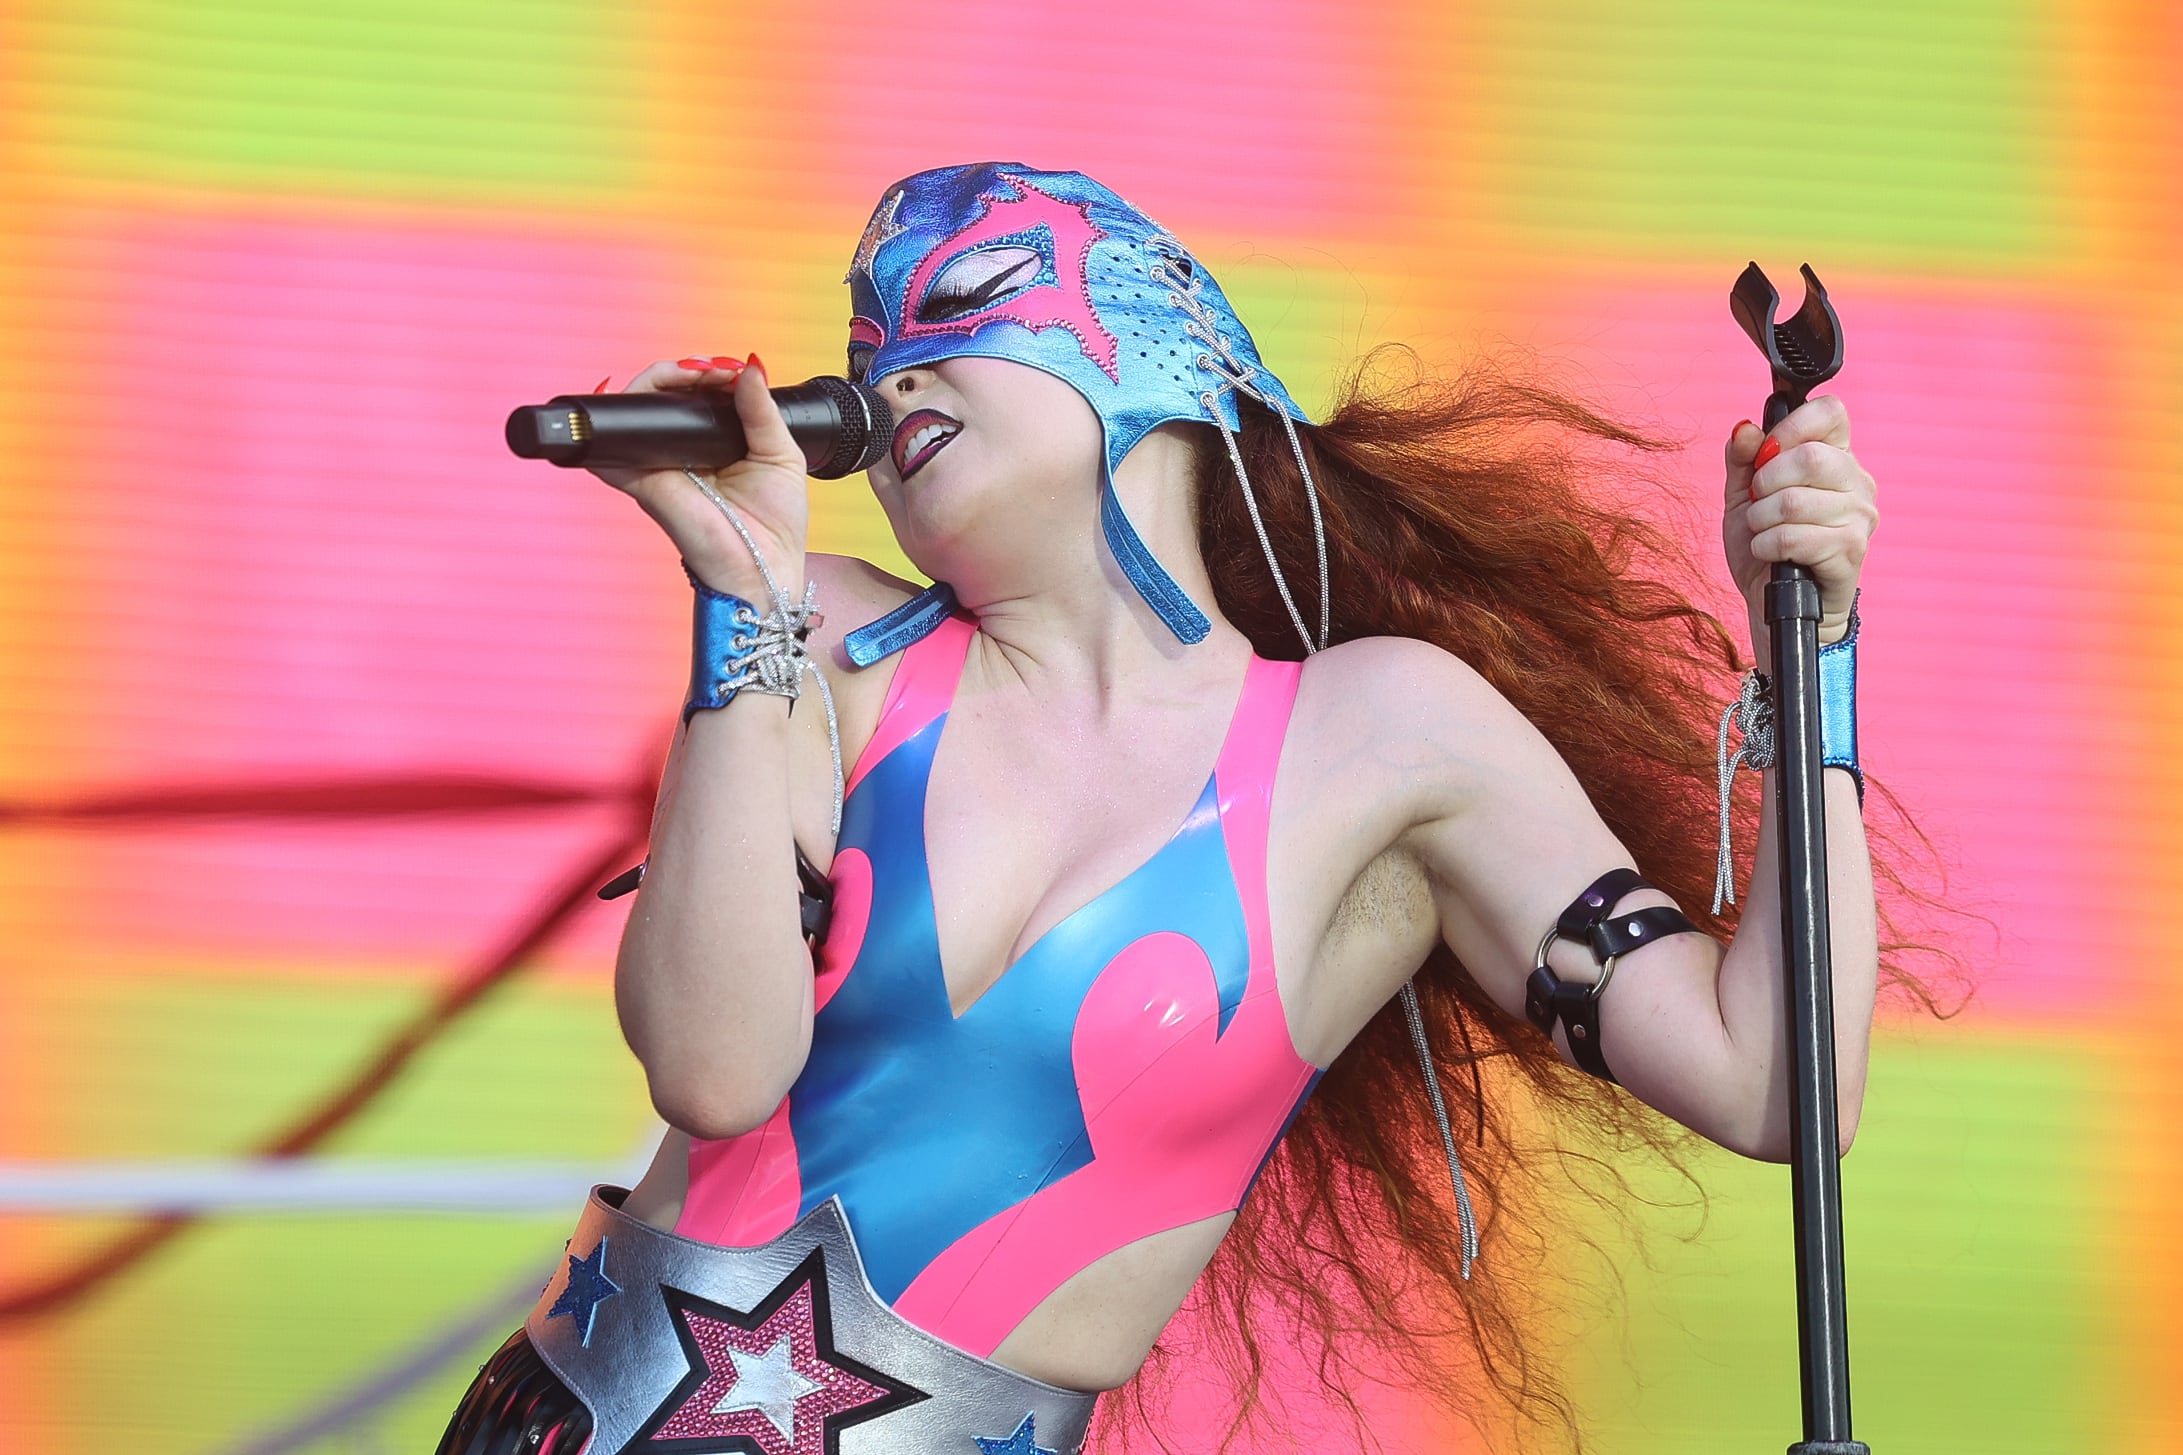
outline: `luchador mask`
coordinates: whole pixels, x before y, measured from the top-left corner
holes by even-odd
[[[853,291],[848,368],[852,378],[875,380],[892,372],[966,355],[1007,359],[1040,369],[1069,383],[1089,402],[1103,424],[1106,454],[1101,517],[1107,541],[1127,577],[1182,641],[1195,642],[1210,630],[1205,616],[1146,549],[1114,495],[1111,472],[1146,432],[1179,419],[1239,426],[1235,393],[1244,392],[1299,422],[1308,419],[1262,362],[1251,339],[1216,283],[1167,231],[1098,182],[1076,172],[1043,172],[1016,164],[982,163],[926,171],[889,187],[863,234],[846,280]]]

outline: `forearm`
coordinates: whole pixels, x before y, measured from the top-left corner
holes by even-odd
[[[804,1062],[812,1019],[812,964],[801,934],[789,798],[791,735],[788,699],[745,691],[724,709],[694,713],[662,784],[646,875],[623,936],[614,983],[623,1034],[645,1068],[654,1104],[669,1123],[703,1136],[729,1135],[760,1123],[775,1109]]]
[[[1751,1155],[1782,1161],[1790,1155],[1791,1125],[1788,1096],[1792,1057],[1787,1026],[1778,826],[1773,772],[1766,773],[1763,788],[1758,841],[1738,932],[1722,963],[1716,984],[1723,1027],[1744,1077],[1743,1109],[1721,1140]],[[1871,866],[1854,779],[1846,771],[1821,772],[1825,811],[1826,859],[1840,1140],[1845,1150],[1857,1127],[1867,1070],[1877,981],[1877,927]]]

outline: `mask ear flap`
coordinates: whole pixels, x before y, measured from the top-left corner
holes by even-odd
[[[1169,575],[1143,543],[1120,504],[1109,472],[1102,485],[1101,510],[1102,528],[1109,547],[1127,579],[1181,642],[1192,645],[1204,639],[1210,632],[1209,618]]]

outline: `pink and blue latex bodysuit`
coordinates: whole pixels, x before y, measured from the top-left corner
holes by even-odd
[[[835,860],[833,925],[819,955],[812,1043],[805,1069],[770,1122],[738,1138],[694,1143],[681,1235],[742,1248],[763,1243],[837,1197],[876,1292],[909,1322],[975,1355],[987,1356],[1042,1299],[1099,1258],[1143,1237],[1235,1210],[1319,1073],[1296,1053],[1275,982],[1266,891],[1267,821],[1276,766],[1301,667],[1254,657],[1215,769],[1179,829],[1146,863],[1044,935],[959,1017],[953,1012],[942,968],[923,826],[930,769],[976,627],[941,586],[850,638],[852,655],[864,663],[902,652],[877,731],[851,773]],[[1111,468],[1156,424],[1236,410],[1208,361],[1254,370],[1257,392],[1302,418],[1268,374],[1220,292],[1165,231],[1088,177],[991,164],[923,173],[888,190],[853,263],[852,373],[872,377],[965,354],[1016,360],[1066,379],[1090,401],[1106,428],[1106,537],[1133,584],[1184,641],[1204,635],[1205,618],[1145,550],[1111,492]],[[1221,338],[1212,347],[1190,326],[1210,321]]]
[[[875,1290],[909,1321],[971,1353],[987,1356],[1041,1299],[1098,1258],[1144,1236],[1234,1210],[1318,1073],[1295,1052],[1274,977],[1266,889],[1267,822],[1275,771],[1300,665],[1253,659],[1215,770],[1176,833],[1141,867],[1047,932],[958,1018],[943,976],[923,833],[926,783],[975,626],[955,615],[903,654],[876,735],[854,770],[834,866],[834,922],[820,956],[811,1050],[803,1072],[771,1121],[742,1137],[694,1143],[679,1234],[744,1247],[770,1240],[828,1198],[839,1197]]]
[[[978,1000],[956,1015],[945,980],[924,834],[929,777],[977,628],[942,583],[846,639],[860,668],[898,654],[877,729],[850,773],[832,872],[832,920],[817,958],[811,1049],[800,1075],[770,1120],[741,1137],[692,1143],[686,1201],[672,1233],[624,1212],[621,1189],[594,1188],[562,1260],[520,1329],[486,1362],[450,1421],[439,1455],[1075,1455],[1087,1438],[1095,1396],[1034,1380],[987,1358],[1048,1294],[1129,1243],[1236,1210],[1319,1072],[1296,1053],[1275,978],[1266,877],[1269,806],[1301,664],[1251,658],[1213,772],[1171,836],[1143,864],[1039,938]],[[987,163],[920,174],[887,191],[852,263],[851,373],[873,378],[967,354],[1012,360],[1063,378],[1090,402],[1105,430],[1102,531],[1125,577],[1182,642],[1202,640],[1210,624],[1139,539],[1112,490],[1112,469],[1146,432],[1173,419],[1238,427],[1237,392],[1301,420],[1212,280],[1160,227],[1088,177]],[[1318,636],[1290,609],[1307,651],[1326,641],[1323,552]]]

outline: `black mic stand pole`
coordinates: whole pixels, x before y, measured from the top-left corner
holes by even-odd
[[[1793,1132],[1792,1179],[1804,1439],[1788,1448],[1791,1455],[1869,1455],[1869,1447],[1851,1437],[1828,896],[1818,686],[1819,591],[1807,568],[1775,563],[1764,595],[1774,679],[1777,809],[1789,1043],[1794,1057],[1788,1096]],[[1730,297],[1733,316],[1769,360],[1773,389],[1764,409],[1764,427],[1769,433],[1843,363],[1842,334],[1824,289],[1808,264],[1800,269],[1806,285],[1805,301],[1789,323],[1775,323],[1778,292],[1754,261],[1739,278]]]

